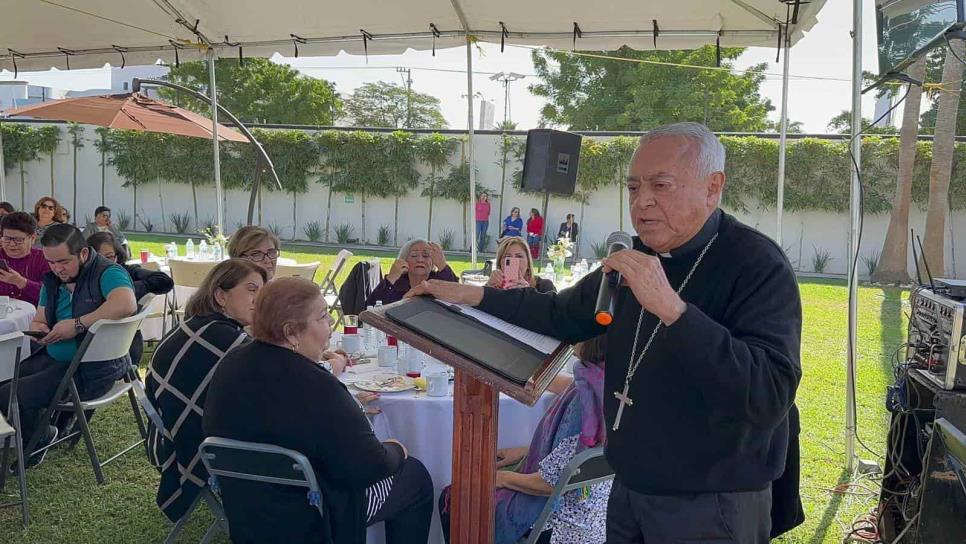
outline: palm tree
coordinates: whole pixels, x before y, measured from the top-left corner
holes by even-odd
[[[952,40],[944,62],[935,132],[933,146],[933,157],[930,169],[930,186],[926,220],[923,259],[927,261],[932,271],[937,274],[945,274],[944,246],[945,238],[945,223],[949,208],[949,189],[952,167],[956,128],[964,64],[959,60],[964,55],[964,43],[959,40]]]
[[[888,229],[879,260],[872,277],[872,281],[884,283],[906,283],[910,280],[907,267],[908,260],[909,226],[909,212],[911,204],[912,185],[917,148],[917,141],[922,88],[918,85],[910,85],[903,106],[903,116],[900,134],[900,146],[898,158],[898,177]],[[925,76],[925,56],[910,66],[908,76],[922,82]]]

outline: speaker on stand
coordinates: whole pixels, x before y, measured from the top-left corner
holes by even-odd
[[[582,136],[573,133],[548,129],[528,130],[521,185],[523,190],[543,193],[543,213],[544,225],[540,247],[540,265],[544,264],[548,221],[547,214],[550,194],[569,196],[575,192]]]

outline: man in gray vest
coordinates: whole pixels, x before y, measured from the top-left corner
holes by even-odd
[[[41,240],[42,251],[52,271],[44,277],[36,314],[29,329],[44,333],[32,355],[21,363],[21,375],[18,392],[22,431],[25,444],[29,444],[35,432],[39,434],[35,451],[55,441],[59,430],[47,421],[39,421],[42,412],[50,403],[89,327],[101,319],[119,319],[133,315],[137,308],[132,282],[129,274],[120,266],[100,256],[88,246],[80,230],[68,224],[54,224],[46,230]],[[82,400],[96,398],[106,393],[126,371],[128,363],[126,359],[80,364],[74,378]],[[11,385],[4,384],[0,389],[0,407],[7,408]],[[43,459],[46,450],[28,459],[27,467],[38,465]]]

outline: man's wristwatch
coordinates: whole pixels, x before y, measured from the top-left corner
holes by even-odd
[[[87,327],[81,322],[80,318],[74,318],[74,328],[77,335],[83,334],[87,331]]]

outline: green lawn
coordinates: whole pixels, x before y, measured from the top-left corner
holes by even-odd
[[[847,291],[844,282],[828,280],[801,280],[800,285],[805,313],[802,352],[804,375],[797,399],[802,415],[802,490],[808,522],[781,541],[787,543],[841,543],[844,526],[850,525],[854,517],[873,506],[875,501],[859,495],[833,495],[828,489],[850,479],[844,471],[844,367],[846,344]],[[158,477],[139,450],[130,453],[105,469],[107,483],[97,486],[82,446],[73,450],[55,449],[39,469],[28,472],[32,524],[26,532],[21,528],[19,511],[12,508],[0,510],[0,541],[30,543],[161,542],[171,526],[153,503]],[[883,400],[885,388],[891,381],[891,354],[904,338],[905,320],[902,309],[907,293],[898,289],[860,288],[859,319],[858,415],[861,439],[877,452],[883,451],[887,421]],[[129,405],[117,403],[94,418],[92,427],[99,450],[108,455],[137,438]],[[320,275],[325,272],[336,251],[284,245],[282,254],[302,262],[321,261]],[[196,515],[179,541],[198,542],[209,522],[207,514]],[[130,239],[135,254],[144,246],[161,255],[164,238],[137,236]],[[464,258],[450,261],[456,272],[470,267]],[[14,497],[15,482],[8,482],[7,493],[0,503]],[[385,270],[394,253],[379,254]],[[874,458],[874,454],[862,451],[863,457]]]

